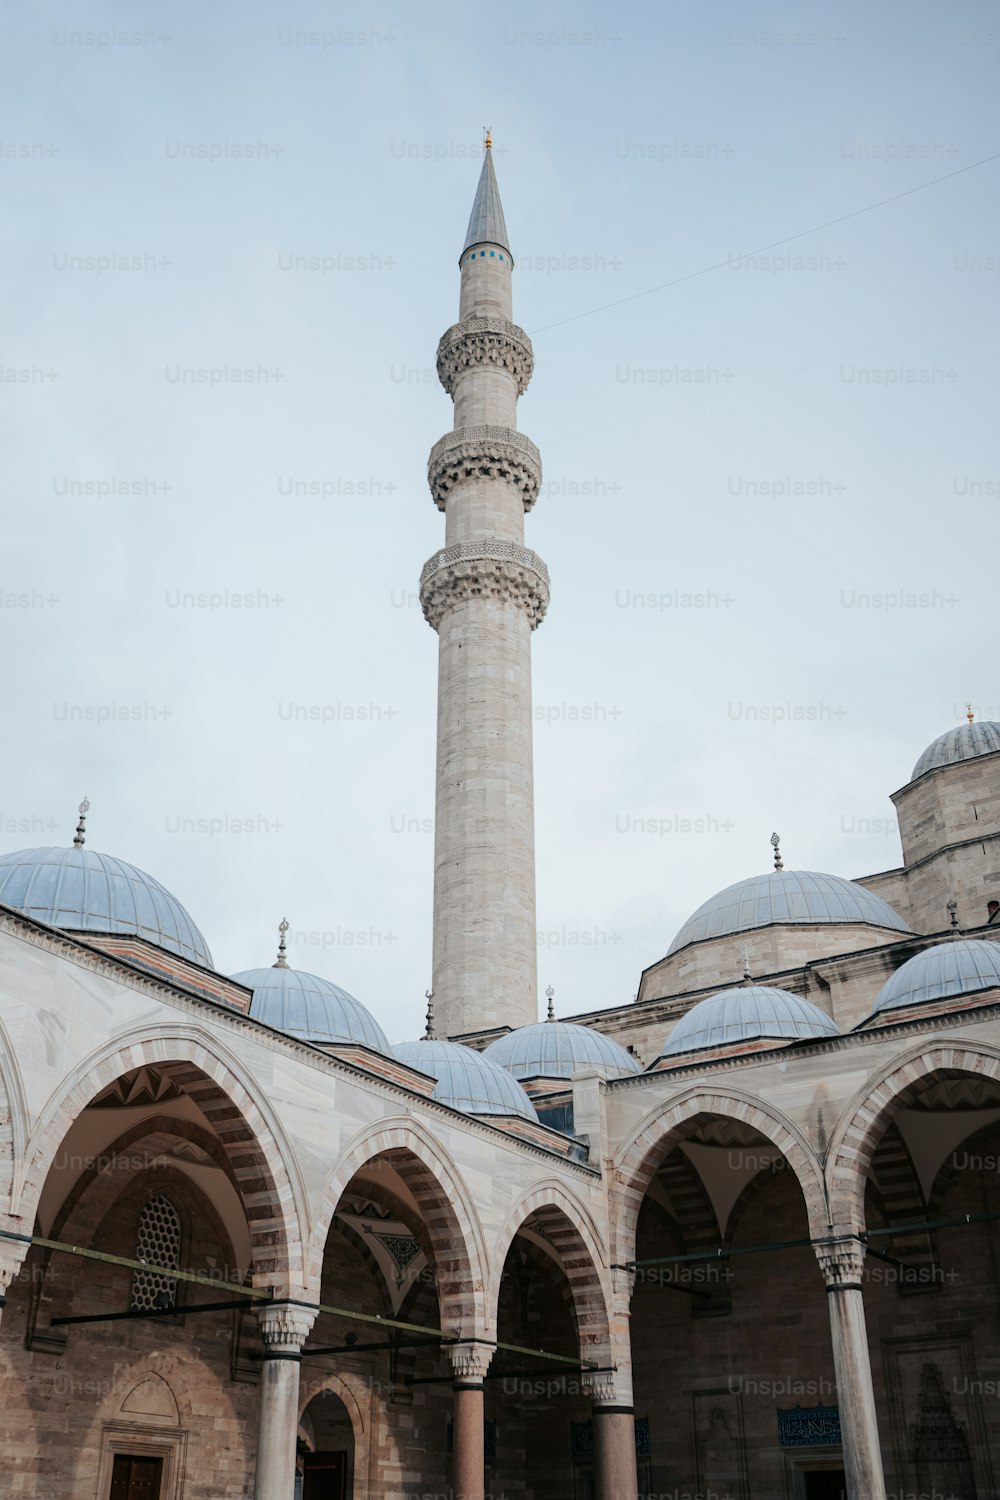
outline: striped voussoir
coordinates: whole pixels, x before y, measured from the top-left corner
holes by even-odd
[[[1000,1079],[1000,1053],[994,1048],[970,1045],[937,1043],[914,1052],[885,1076],[874,1081],[850,1104],[832,1138],[828,1161],[832,1222],[863,1229],[865,1222],[864,1204],[866,1188],[880,1142],[893,1118],[936,1078],[965,1074],[993,1080]]]
[[[693,1090],[647,1119],[624,1145],[617,1159],[613,1192],[618,1207],[613,1219],[617,1235],[612,1258],[617,1264],[635,1260],[638,1216],[649,1185],[661,1163],[696,1125],[714,1118],[731,1119],[753,1128],[786,1159],[802,1190],[811,1234],[820,1238],[827,1232],[828,1222],[825,1186],[818,1157],[793,1122],[771,1107],[740,1095]]]
[[[470,1335],[470,1329],[481,1332],[484,1280],[482,1234],[467,1189],[435,1143],[411,1125],[383,1125],[370,1130],[339,1158],[320,1200],[308,1261],[309,1285],[319,1288],[327,1238],[341,1198],[354,1179],[376,1177],[381,1164],[401,1179],[417,1204],[430,1246],[438,1292],[441,1326]]]
[[[256,1100],[230,1069],[204,1045],[179,1038],[163,1038],[124,1045],[95,1063],[69,1087],[30,1145],[31,1154],[18,1210],[25,1217],[35,1212],[49,1169],[66,1134],[93,1098],[123,1075],[142,1067],[155,1067],[198,1105],[227,1159],[231,1176],[241,1198],[251,1239],[254,1285],[288,1291],[302,1288],[302,1252],[291,1180],[279,1146]]]

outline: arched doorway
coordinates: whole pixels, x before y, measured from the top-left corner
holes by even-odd
[[[300,1419],[297,1463],[296,1500],[354,1500],[355,1444],[353,1426],[345,1404],[333,1390],[326,1390],[319,1393],[309,1402]]]

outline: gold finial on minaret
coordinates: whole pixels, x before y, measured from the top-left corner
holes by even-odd
[[[289,967],[286,956],[286,944],[285,935],[289,929],[289,924],[286,918],[283,918],[279,925],[279,944],[277,958],[273,966],[274,968],[285,969]]]
[[[492,144],[491,127],[484,127],[484,146],[487,151],[491,150]]]
[[[547,1014],[546,1018],[548,1022],[555,1022],[554,1001],[554,989],[550,984],[545,991],[548,1003]]]
[[[83,848],[85,840],[85,821],[87,813],[90,808],[89,800],[85,797],[79,806],[79,820],[73,843],[75,848]]]
[[[967,714],[966,713],[967,721],[971,724],[974,720],[974,714],[971,702],[966,704]]]

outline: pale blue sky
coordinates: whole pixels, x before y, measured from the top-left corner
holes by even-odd
[[[900,862],[890,800],[926,743],[960,719],[966,697],[997,719],[995,518],[997,514],[998,160],[772,251],[794,264],[741,262],[740,254],[906,192],[1000,152],[1000,12],[991,4],[699,4],[555,6],[168,4],[33,5],[4,19],[2,392],[7,505],[2,848],[71,840],[80,796],[91,796],[90,843],[148,869],[184,901],[225,971],[269,962],[282,914],[301,935],[289,958],[351,989],[397,1038],[419,1033],[430,970],[436,642],[415,604],[419,568],[444,535],[425,483],[426,452],[453,420],[432,368],[437,338],[458,316],[458,254],[478,174],[481,125],[491,123],[515,269],[515,317],[533,334],[537,367],[518,420],[541,449],[547,482],[526,532],[553,572],[553,606],[534,643],[540,976],[563,1014],[628,1002],[689,911],[720,886],[769,867],[771,829],[782,832],[786,866],[859,875]],[[183,384],[180,370],[257,373],[257,384]],[[183,596],[230,594],[258,600],[252,609],[187,607]],[[251,820],[255,832],[197,832],[210,819]],[[99,257],[137,258],[140,269],[92,270]],[[870,596],[918,595],[903,608],[877,607]],[[130,721],[85,721],[114,704]],[[329,720],[289,719],[292,704]],[[115,479],[133,492],[94,492]]]

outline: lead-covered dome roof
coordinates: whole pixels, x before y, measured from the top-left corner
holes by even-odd
[[[915,780],[930,770],[954,764],[988,754],[1000,751],[1000,723],[988,721],[977,721],[966,723],[943,733],[926,748],[914,766],[910,780]]]
[[[480,1115],[518,1116],[537,1122],[536,1112],[527,1094],[511,1076],[482,1053],[463,1045],[442,1040],[426,1039],[397,1045],[393,1053],[398,1060],[435,1078],[437,1082],[431,1098],[463,1112]]]
[[[570,1079],[574,1073],[595,1068],[607,1079],[617,1079],[639,1073],[639,1062],[618,1043],[592,1028],[568,1022],[546,1021],[524,1026],[496,1040],[485,1049],[485,1056],[519,1080],[537,1077]]]
[[[668,956],[689,944],[774,924],[817,923],[865,924],[904,932],[911,931],[901,916],[880,897],[848,879],[818,872],[774,870],[733,884],[705,901],[683,925],[668,948]]]
[[[127,862],[82,846],[27,849],[0,856],[0,901],[31,917],[67,931],[134,936],[207,968],[213,968],[212,957],[204,937],[176,898],[151,876]]]
[[[811,1002],[781,988],[753,985],[746,985],[727,989],[696,1004],[678,1020],[668,1037],[660,1054],[661,1058],[705,1049],[738,1044],[757,1039],[776,1039],[790,1041],[840,1035],[839,1030],[831,1018]]]
[[[881,988],[872,1009],[872,1015],[921,1003],[939,1000],[1000,986],[1000,944],[989,941],[954,939],[927,948],[900,966]]]
[[[318,976],[283,965],[252,969],[233,974],[231,978],[253,991],[249,1014],[252,1018],[298,1039],[321,1045],[359,1044],[385,1055],[391,1055],[392,1050],[384,1032],[364,1005],[337,985]]]

